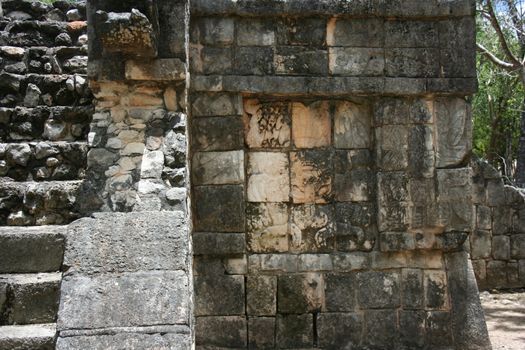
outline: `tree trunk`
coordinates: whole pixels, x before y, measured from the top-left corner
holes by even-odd
[[[516,172],[515,177],[516,185],[520,187],[525,187],[525,100],[524,98],[521,114],[520,136],[518,146],[517,159]]]

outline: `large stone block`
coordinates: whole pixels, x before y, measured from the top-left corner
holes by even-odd
[[[189,283],[187,274],[183,271],[144,271],[140,272],[128,272],[116,274],[105,274],[90,276],[64,276],[61,287],[61,298],[57,326],[59,330],[90,329],[113,327],[132,327],[165,324],[188,324],[190,307]]]
[[[370,107],[364,103],[356,103],[344,101],[337,102],[334,117],[334,146],[337,148],[347,149],[368,148],[371,146],[371,132],[372,116]]]
[[[452,342],[451,321],[451,316],[449,312],[437,311],[431,311],[427,312],[426,321],[426,340],[427,346],[434,347],[444,347],[451,346]]]
[[[449,308],[449,300],[447,284],[446,275],[444,271],[425,271],[424,275],[425,295],[425,305],[427,309],[438,309],[445,310]]]
[[[362,315],[355,313],[320,313],[317,317],[316,323],[319,346],[326,349],[352,349],[360,344],[363,326],[363,319]]]
[[[367,310],[364,317],[365,331],[363,339],[364,343],[371,348],[382,349],[395,348],[395,344],[397,344],[399,334],[397,327],[397,316],[395,310]],[[371,290],[370,293],[374,293]]]
[[[247,247],[249,251],[258,253],[265,252],[284,252],[288,251],[288,222],[289,218],[288,207],[286,204],[278,203],[248,203],[246,212]]]
[[[391,125],[395,125],[406,124],[409,122],[411,113],[410,109],[410,104],[408,100],[400,98],[385,97],[385,98],[378,99],[374,105],[374,126]]]
[[[192,58],[190,62],[190,68],[192,73],[215,74],[231,74],[232,72],[234,60],[234,53],[232,48],[228,47],[208,47],[190,46],[190,54]]]
[[[325,296],[325,283],[322,275],[315,273],[310,273],[306,274],[300,274],[279,276],[277,287],[277,305],[279,313],[288,314],[300,314],[304,313],[324,310]]]
[[[291,134],[291,109],[289,103],[275,102],[263,102],[253,99],[246,99],[244,102],[244,120],[246,140],[246,144],[251,148],[275,148],[288,147],[290,144]]]
[[[472,228],[472,224],[473,206],[471,200],[471,168],[460,168],[458,169],[443,169],[437,171],[438,193],[438,212],[440,224],[448,231],[464,231],[469,232]]]
[[[274,50],[270,47],[254,46],[252,47],[238,47],[235,51],[235,73],[242,75],[270,75],[274,73]]]
[[[265,152],[248,152],[247,183],[247,200],[251,202],[289,202],[290,183],[289,172],[289,162],[287,153]]]
[[[356,280],[355,275],[351,274],[327,274],[325,277],[325,307],[327,312],[350,312],[355,310],[355,294],[358,287]]]
[[[496,236],[492,237],[492,257],[497,260],[510,260],[510,240],[509,236],[498,235],[500,236]]]
[[[247,344],[247,322],[245,317],[239,316],[210,316],[206,317],[196,317],[195,324],[195,342],[197,346],[204,346],[230,348],[246,348]]]
[[[384,74],[385,66],[385,62],[384,49],[379,48],[357,47],[331,47],[329,50],[329,63],[330,73],[333,75],[360,76],[381,76]]]
[[[357,291],[357,300],[361,308],[367,309],[372,308],[397,308],[400,304],[400,278],[399,273],[393,272],[377,272],[362,272],[357,275],[357,280],[359,284],[359,288]]]
[[[349,201],[356,202],[371,201],[375,182],[375,177],[370,168],[373,165],[369,150],[363,150],[341,151],[337,150],[335,154],[335,175],[334,179],[335,193],[335,199],[339,202],[345,202]]]
[[[64,264],[69,267],[67,274],[118,272],[153,270],[182,270],[187,268],[188,249],[188,236],[184,214],[180,212],[142,212],[133,214],[117,213],[106,213],[96,214],[95,218],[83,218],[68,226],[68,237]]]
[[[403,309],[423,309],[424,305],[424,294],[423,275],[421,270],[417,269],[402,269],[402,291],[403,289],[402,297]]]
[[[504,261],[491,260],[493,261],[489,261],[486,265],[486,278],[487,284],[494,288],[504,288],[508,286],[507,271],[507,263]]]
[[[257,255],[249,255],[249,268],[250,272],[259,273],[257,272],[272,273],[284,273],[297,272],[298,268],[298,256],[289,254],[261,254]]]
[[[238,46],[270,46],[275,44],[276,40],[276,26],[274,22],[266,18],[262,19],[250,18],[242,18],[237,21],[237,33],[236,42]]]
[[[194,188],[194,203],[195,207],[194,218],[194,228],[196,231],[209,232],[244,232],[244,226],[245,217],[244,208],[244,186],[226,185],[224,186],[198,186]]]
[[[400,343],[404,345],[406,348],[413,349],[419,349],[424,348],[425,338],[425,323],[426,313],[423,311],[412,311],[400,310],[399,313],[399,319]]]
[[[194,280],[195,302],[195,316],[221,315],[225,316],[236,315],[241,315],[245,314],[245,293],[244,276],[229,276],[209,274],[202,276],[195,276]]]
[[[373,18],[354,18],[350,19],[344,18],[333,18],[328,22],[327,37],[327,46],[371,47],[383,48],[384,43],[384,20]]]
[[[336,212],[336,248],[338,252],[364,251],[368,251],[372,250],[377,238],[377,227],[375,222],[376,218],[375,207],[369,203],[337,203],[335,208]]]
[[[291,180],[291,195],[294,203],[328,203],[331,199],[333,195],[333,160],[331,152],[327,150],[306,150],[308,151],[290,152]]]
[[[437,138],[436,167],[441,168],[456,166],[463,164],[467,161],[472,147],[472,131],[470,106],[464,99],[458,98],[440,98],[435,101],[435,120],[437,128]]]
[[[247,289],[247,315],[264,316],[272,316],[276,314],[277,302],[277,276],[259,276],[255,275],[253,276],[248,276],[246,289]]]
[[[385,23],[385,47],[398,48],[439,47],[439,33],[435,22],[431,21],[394,20],[387,20]]]
[[[486,258],[491,257],[492,245],[492,235],[490,231],[480,230],[474,230],[470,236],[470,242],[471,248],[470,252],[473,259]]]
[[[193,158],[192,167],[193,181],[194,185],[210,185],[233,184],[242,184],[244,181],[244,151],[229,151],[227,152],[196,152]]]
[[[207,116],[227,116],[242,115],[243,108],[242,103],[242,97],[238,95],[221,93],[213,94],[209,94],[203,93],[196,96],[192,104],[192,113],[194,117]]]
[[[408,166],[409,128],[401,125],[387,125],[375,129],[376,139],[377,144],[376,148],[377,164],[380,169],[384,171],[396,171],[405,170]]]
[[[525,234],[516,234],[511,236],[511,257],[514,259],[525,259]]]
[[[213,255],[218,256],[243,254],[245,251],[246,242],[245,241],[245,235],[242,233],[211,233],[207,232],[205,233],[194,233],[192,238],[193,240],[193,251],[194,255]]]
[[[195,22],[193,30],[194,35],[193,40],[197,40],[206,45],[223,45],[232,44],[234,41],[234,32],[235,24],[233,18],[201,18]]]
[[[303,348],[311,348],[313,345],[313,314],[305,314],[303,315],[278,315],[277,320],[277,333],[276,337],[279,348],[289,349],[294,348],[298,349]]]
[[[439,55],[439,49],[425,48],[394,48],[392,49],[386,49],[385,56],[385,74],[390,77],[409,77],[413,78],[426,77],[438,77],[440,68],[439,63],[436,59]]]
[[[281,19],[278,23],[277,36],[277,41],[279,45],[289,45],[306,46],[319,48],[324,46],[326,35],[327,20],[321,16],[309,17],[299,16],[301,17],[281,17]]]
[[[249,349],[271,349],[275,348],[275,338],[276,322],[274,317],[250,317],[248,321],[248,335],[249,343],[248,345]]]
[[[131,80],[149,80],[160,81],[167,80],[171,81],[176,80],[185,80],[185,65],[180,59],[174,58],[170,58],[168,59],[158,59],[146,62],[148,64],[131,60],[126,62],[125,69],[126,79]]]
[[[280,46],[275,49],[274,62],[273,62],[276,74],[281,75],[327,75],[328,71],[328,55],[327,51],[300,46]]]
[[[333,208],[331,205],[320,205],[307,204],[292,207],[290,233],[290,250],[296,252],[308,252],[315,253],[330,252],[334,250],[335,228]]]
[[[429,178],[433,177],[435,168],[435,158],[434,145],[433,128],[426,125],[416,125],[410,129],[409,134],[408,165],[410,174],[417,178]]]
[[[237,150],[242,149],[244,143],[243,124],[241,118],[237,117],[212,117],[208,118],[195,118],[192,122],[192,126],[191,130],[193,149],[195,151],[218,151]]]
[[[298,102],[292,103],[292,134],[294,145],[299,148],[309,148],[330,146],[331,140],[331,123],[329,111],[329,105],[328,101],[320,101],[307,105]]]
[[[378,204],[380,209],[378,213],[378,226],[380,231],[405,231],[409,223],[408,204],[409,198],[408,177],[406,173],[400,172],[394,172],[390,173],[378,173]]]
[[[173,333],[159,332],[154,334],[126,333],[85,336],[63,337],[59,338],[56,345],[56,350],[81,350],[85,349],[98,350],[140,349],[149,350],[185,350],[191,348],[191,338],[190,334],[181,334]]]

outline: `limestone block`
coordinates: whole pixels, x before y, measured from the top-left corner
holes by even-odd
[[[423,311],[406,311],[404,310],[399,312],[399,320],[400,342],[408,347],[419,348],[424,348],[425,338],[425,325],[426,313]]]
[[[326,19],[320,16],[308,17],[299,16],[301,17],[284,17],[279,21],[277,23],[277,43],[280,45],[291,45],[317,47],[323,47],[325,42],[327,23]]]
[[[207,116],[226,116],[241,115],[243,109],[241,96],[233,94],[218,93],[216,94],[208,94],[204,93],[197,95],[192,104],[192,113],[194,117]]]
[[[196,316],[216,315],[244,315],[245,311],[245,293],[244,276],[234,276],[216,275],[211,273],[201,276],[194,276],[195,308],[194,312]]]
[[[289,201],[290,184],[289,175],[289,163],[287,153],[263,152],[248,152],[247,183],[247,200],[251,202],[285,202]]]
[[[439,34],[437,26],[434,21],[393,20],[389,20],[385,22],[385,47],[404,48],[431,47],[439,47]]]
[[[510,240],[509,236],[505,236],[501,235],[500,236],[496,236],[492,237],[492,256],[494,259],[501,260],[510,260]]]
[[[365,251],[369,251],[373,249],[377,236],[377,228],[375,223],[376,215],[374,206],[369,203],[338,203],[335,208],[336,212],[336,250],[340,252]]]
[[[248,329],[249,349],[256,349],[275,348],[275,330],[276,326],[275,317],[250,317],[248,321]]]
[[[147,80],[162,81],[166,80],[173,81],[181,81],[185,79],[185,64],[180,59],[174,58],[164,58],[162,59],[157,59],[143,62],[132,60],[126,61],[125,66],[125,75],[127,80]]]
[[[433,128],[426,125],[416,125],[410,129],[409,134],[408,165],[410,174],[417,178],[429,178],[433,177],[435,168],[435,156],[434,145]]]
[[[426,326],[427,336],[426,338],[427,346],[435,346],[433,347],[441,346],[446,347],[452,345],[451,320],[451,316],[449,312],[437,311],[431,311],[427,313],[426,322]]]
[[[246,144],[251,148],[275,148],[288,147],[290,144],[290,137],[291,114],[289,103],[271,102],[263,102],[253,99],[248,99],[244,101],[244,120],[246,140]]]
[[[192,58],[190,62],[190,68],[192,73],[215,74],[231,74],[234,61],[234,54],[232,48],[228,47],[212,47],[190,46],[190,54]]]
[[[440,68],[439,63],[436,59],[439,55],[439,49],[427,48],[394,48],[392,49],[386,49],[385,56],[385,74],[390,77],[410,77],[414,78],[427,77],[438,77]]]
[[[95,218],[84,218],[76,221],[68,226],[68,234],[67,247],[64,259],[64,264],[69,267],[68,274],[105,272],[141,271],[148,270],[170,270],[185,269],[188,252],[186,222],[182,212],[144,212],[135,214],[113,213],[97,214]]]
[[[236,42],[238,46],[269,46],[274,45],[276,41],[275,28],[274,23],[266,18],[262,19],[250,18],[242,18],[237,21],[237,33]]]
[[[247,315],[264,316],[271,316],[276,314],[277,304],[277,276],[248,276],[246,289],[247,289]]]
[[[455,18],[444,21],[438,23],[441,51],[441,61],[444,77],[476,77],[476,68],[473,62],[475,62],[475,20],[470,17],[463,17],[461,18]],[[457,43],[452,46],[451,43]]]
[[[370,308],[397,308],[400,304],[400,277],[398,272],[384,272],[372,271],[370,272],[362,272],[357,274],[357,280],[359,284],[359,288],[357,290],[357,300],[361,308],[367,309]]]
[[[525,259],[525,234],[515,234],[511,236],[511,257],[514,259]]]
[[[278,46],[275,51],[273,62],[276,74],[291,75],[321,75],[323,76],[328,74],[328,54],[326,50],[314,49],[302,46]]]
[[[378,176],[378,227],[380,231],[404,231],[409,223],[408,204],[409,196],[408,179],[406,173],[397,172],[391,173],[379,173]]]
[[[313,345],[313,314],[293,315],[281,315],[280,313],[277,317],[277,329],[276,340],[280,347],[285,348],[311,348]]]
[[[446,273],[443,271],[425,271],[424,274],[425,298],[425,305],[427,309],[435,309],[445,310],[449,308],[449,298],[448,293]]]
[[[61,290],[62,294],[57,324],[58,330],[81,329],[92,329],[108,327],[124,327],[143,326],[159,324],[188,324],[190,315],[189,296],[189,282],[186,273],[182,271],[149,271],[147,272],[128,272],[117,274],[106,274],[87,276],[80,275],[74,276],[66,276],[62,281]],[[133,310],[129,309],[130,305],[133,305]]]
[[[361,104],[344,101],[340,102],[337,102],[334,117],[334,146],[337,148],[351,149],[362,148],[369,148],[371,145],[371,131],[372,117],[370,108],[365,104]]]
[[[334,18],[329,21],[327,29],[327,46],[334,46],[367,47],[374,47],[381,48],[384,44],[384,21],[380,19],[370,18],[363,19],[359,18],[345,19],[347,18]]]
[[[244,141],[243,124],[241,118],[237,117],[211,117],[209,118],[195,118],[193,121],[191,130],[192,136],[193,151],[221,151],[242,149]]]
[[[162,151],[153,151],[151,152],[147,152],[143,155],[142,159],[141,170],[141,178],[153,178],[160,179],[162,175],[162,171],[164,167],[164,155]]]
[[[236,65],[235,69],[235,73],[242,75],[270,75],[274,73],[274,49],[270,47],[258,46],[252,47],[240,47],[236,48],[234,56],[234,61]]]
[[[224,185],[222,186],[198,186],[194,187],[194,201],[195,205],[194,218],[194,228],[196,231],[209,232],[243,232],[245,216],[244,213],[244,186]]]
[[[472,146],[472,131],[470,106],[466,101],[460,98],[441,98],[436,100],[435,105],[435,119],[437,130],[436,168],[440,168],[457,166],[465,162],[470,153]]]
[[[279,313],[290,314],[297,314],[324,310],[325,294],[325,287],[323,275],[316,273],[308,273],[306,274],[283,275],[278,277],[277,290],[277,305]]]
[[[284,272],[296,272],[298,264],[298,256],[289,254],[262,254],[258,255],[249,255],[249,268],[251,272],[279,273]]]
[[[207,45],[221,45],[232,44],[234,41],[234,32],[235,24],[233,18],[202,18],[195,22],[198,27],[200,36],[200,43]]]
[[[329,112],[329,105],[327,101],[320,101],[307,105],[297,102],[292,104],[292,135],[295,146],[299,148],[309,148],[329,146],[331,142],[331,122]]]
[[[368,268],[370,263],[368,254],[361,252],[355,252],[351,253],[340,253],[332,256],[334,270],[340,272],[348,272],[358,270],[362,270]]]
[[[415,229],[435,228],[435,227],[439,226],[438,217],[438,212],[436,202],[435,178],[428,178],[414,179],[414,178],[409,181],[409,187],[411,203],[409,208],[410,218],[410,228]]]
[[[470,168],[463,168],[459,169],[437,170],[438,190],[438,212],[440,224],[444,226],[448,231],[452,230],[459,231],[470,231],[472,224],[473,207],[471,201],[471,173]]]
[[[314,253],[329,252],[333,251],[335,236],[335,229],[333,207],[329,205],[319,205],[307,204],[292,207],[290,235],[291,233],[290,250],[297,252],[310,252]]]
[[[225,152],[196,152],[193,158],[192,169],[194,185],[210,185],[233,184],[240,184],[244,183],[244,151],[229,151]]]
[[[492,231],[494,235],[498,235],[510,233],[513,229],[512,221],[513,217],[514,211],[507,207],[502,206],[492,207],[492,215],[493,219],[492,224]]]
[[[375,129],[377,146],[376,147],[377,164],[381,170],[388,171],[397,171],[406,169],[408,165],[409,128],[399,125],[386,125]]]
[[[247,322],[245,317],[241,316],[209,316],[205,317],[196,317],[195,324],[195,341],[197,346],[211,346],[229,348],[227,347],[242,348],[246,348],[247,344]]]
[[[415,237],[414,234],[405,232],[382,232],[380,235],[380,250],[385,252],[398,251],[414,250],[416,247]]]
[[[338,151],[335,154],[335,175],[334,179],[335,193],[335,199],[340,202],[350,201],[355,202],[370,201],[372,197],[375,181],[375,177],[370,168],[372,165],[372,160],[369,150]]]
[[[193,251],[194,255],[204,255],[213,256],[243,254],[245,249],[245,237],[243,233],[194,233],[192,238],[193,240]]]
[[[421,270],[417,269],[402,269],[402,303],[404,309],[423,309],[425,301],[424,296],[423,274]]]
[[[399,335],[397,327],[397,316],[395,310],[366,310],[364,317],[364,325],[365,331],[363,337],[363,342],[369,347],[383,349],[391,347],[395,344]],[[370,293],[374,293],[372,290]]]
[[[406,99],[398,98],[385,97],[385,98],[378,99],[374,106],[374,126],[390,125],[407,124],[410,119],[410,104]]]
[[[508,285],[507,272],[507,262],[503,261],[492,260],[487,262],[486,269],[487,279],[487,284],[494,288],[503,288]]]
[[[476,228],[484,230],[491,230],[492,228],[492,212],[490,207],[485,206],[481,205],[477,205],[479,206],[476,206]]]
[[[355,308],[355,295],[357,287],[355,275],[351,274],[327,274],[325,277],[325,303],[326,311],[331,312],[352,312]]]
[[[288,251],[288,221],[289,217],[287,204],[278,203],[247,203],[246,215],[247,245],[249,251],[258,253],[267,252],[284,252]]]
[[[480,260],[472,260],[473,269],[475,274],[476,279],[480,285],[480,287],[485,284],[486,276],[487,278],[486,264],[485,260],[478,259]]]
[[[471,250],[471,255],[473,259],[486,258],[491,257],[492,243],[492,236],[490,231],[479,230],[475,230],[470,236]]]
[[[385,62],[384,49],[380,48],[356,47],[331,47],[328,52],[329,58],[329,66],[330,74],[335,75],[358,76],[382,76],[385,69]]]
[[[78,336],[70,337],[62,337],[58,339],[56,346],[56,350],[81,350],[83,349],[104,350],[131,349],[132,348],[148,350],[185,350],[191,347],[191,336],[188,334],[182,334],[162,332],[152,334],[130,333],[123,333],[107,335]]]
[[[328,254],[301,254],[298,258],[298,270],[302,272],[306,272],[329,271],[333,270],[333,266],[331,256]]]
[[[332,157],[330,152],[326,150],[308,150],[310,151],[290,152],[291,170],[291,195],[294,203],[326,203],[330,201],[333,195],[333,188]]]
[[[320,313],[317,318],[317,329],[319,345],[323,348],[336,349],[334,348],[350,349],[360,344],[363,326],[363,319],[362,315],[355,313]]]

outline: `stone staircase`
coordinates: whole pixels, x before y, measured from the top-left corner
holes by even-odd
[[[0,349],[7,350],[13,349],[22,350],[41,350],[54,349],[56,333],[56,322],[60,292],[60,285],[62,277],[61,269],[64,251],[64,233],[66,228],[62,226],[8,227],[0,227]]]

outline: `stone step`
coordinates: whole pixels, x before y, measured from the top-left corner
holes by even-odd
[[[11,325],[38,324],[56,322],[60,293],[60,285],[62,277],[61,272],[56,273],[22,274],[0,275],[0,311],[0,325]],[[3,291],[5,297],[1,297]]]
[[[1,259],[0,268],[0,273],[4,274],[9,273],[25,273],[48,272],[60,271],[63,259],[65,241],[63,235],[66,230],[66,226],[45,226],[23,227],[11,227],[0,227],[0,255]]]
[[[0,327],[0,349],[5,350],[53,350],[56,336],[56,324],[39,324],[41,325],[4,326]]]
[[[57,225],[66,224],[80,217],[79,208],[90,202],[87,195],[80,194],[83,181],[79,180],[71,181],[20,182],[16,182],[9,179],[0,178],[0,226],[23,226],[46,225]],[[77,199],[82,195],[84,200],[81,202]]]
[[[76,180],[84,177],[87,164],[87,153],[89,149],[87,142],[45,142],[6,143],[0,143],[0,176],[5,176],[17,181],[43,181],[56,180],[60,181],[69,180]]]

